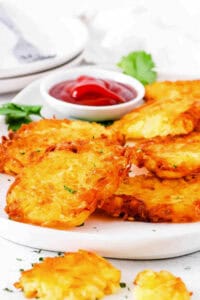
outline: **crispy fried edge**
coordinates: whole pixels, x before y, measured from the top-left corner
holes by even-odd
[[[178,115],[176,119],[175,119],[173,123],[175,127],[180,121],[181,121],[183,129],[179,134],[187,134],[195,130],[199,131],[200,129],[200,101],[197,100],[192,103],[188,109]],[[118,131],[125,136],[126,143],[128,141],[135,141],[145,139],[147,138],[143,135],[139,137],[131,135],[128,133],[126,128],[130,126],[126,125],[128,124],[131,126],[130,124],[135,121],[130,117],[136,113],[140,113],[142,117],[143,109],[149,108],[149,109],[151,113],[151,107],[157,106],[158,107],[164,104],[157,102],[148,102],[150,103],[146,103],[141,106],[136,108],[122,117],[121,119],[114,122],[110,127],[113,131],[114,130]],[[181,106],[181,102],[179,98],[179,103]],[[159,136],[164,136],[162,135],[156,135]],[[172,134],[170,135],[176,135],[174,134],[170,133]]]
[[[145,93],[144,100],[149,103],[152,102],[159,101],[163,101],[163,98],[159,98],[160,93],[165,94],[165,92],[171,90],[172,95],[170,96],[173,98],[170,98],[172,101],[183,96],[185,96],[186,92],[183,92],[183,88],[187,87],[190,91],[195,86],[199,86],[199,95],[200,93],[200,80],[179,80],[177,81],[167,81],[155,82],[146,86],[145,89]],[[192,96],[189,90],[188,92],[188,97]],[[159,92],[159,96],[158,93],[156,96],[156,90],[160,91]],[[197,96],[193,98],[197,100]],[[164,101],[166,98],[166,96],[164,96]]]
[[[151,172],[155,173],[159,178],[174,179],[181,178],[185,176],[200,172],[200,161],[199,163],[199,167],[189,168],[183,165],[177,165],[177,164],[173,166],[168,163],[167,158],[162,158],[156,155],[155,151],[151,151],[151,145],[161,144],[164,149],[167,145],[173,143],[176,147],[176,141],[182,138],[183,140],[192,139],[196,133],[194,132],[187,135],[170,136],[162,137],[157,137],[150,139],[143,140],[134,147],[131,148],[132,154],[132,162],[138,166],[139,168],[144,167]],[[187,147],[187,143],[185,146]],[[200,139],[200,133],[199,136]]]
[[[23,133],[27,131],[27,130],[30,131],[30,136],[31,134],[31,130],[35,127],[38,122],[43,122],[46,120],[48,124],[48,122],[54,122],[57,124],[62,123],[69,124],[69,125],[75,122],[82,122],[84,125],[85,121],[80,121],[64,119],[65,120],[50,119],[43,119],[41,120],[32,122],[28,124],[23,124],[16,132],[10,131],[9,132],[7,137],[5,136],[2,137],[2,142],[0,145],[0,172],[10,174],[8,175],[16,176],[16,170],[19,170],[19,172],[23,169],[24,165],[17,159],[7,154],[7,149],[13,144],[15,140],[20,139],[22,134],[22,140],[23,138]],[[106,138],[112,140],[112,142],[120,145],[124,145],[125,143],[125,137],[117,131],[114,129],[109,128],[94,122],[91,124],[96,124],[100,126],[104,127],[105,131],[114,133],[110,137],[109,135],[103,134],[98,138],[97,139],[103,138],[104,139]],[[14,167],[15,171],[14,170],[5,170],[4,166],[11,160],[12,160],[12,165],[16,166]],[[34,150],[33,152],[30,152],[30,157],[33,158],[33,162],[34,160],[35,154]],[[78,137],[76,140],[72,141],[67,141],[69,142],[73,142],[81,140]],[[84,136],[83,139],[84,141]]]
[[[158,203],[151,206],[153,207],[148,207],[148,203],[142,199],[138,198],[133,195],[121,194],[116,193],[108,199],[104,203],[100,208],[103,212],[110,216],[118,218],[123,218],[123,220],[136,221],[150,222],[155,223],[161,223],[165,222],[170,223],[175,223],[196,222],[200,221],[200,199],[197,199],[192,203],[193,207],[193,211],[197,212],[191,216],[191,212],[187,210],[185,215],[177,213],[173,211],[173,205],[166,203]],[[180,181],[182,180],[186,180],[186,182],[191,182],[195,181],[200,182],[199,175],[190,176],[183,179],[171,179]],[[140,175],[144,178],[156,178],[150,175]],[[170,179],[156,179],[162,182],[164,181],[170,182]]]

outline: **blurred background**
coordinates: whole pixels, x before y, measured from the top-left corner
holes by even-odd
[[[88,64],[96,64],[108,68],[116,68],[116,64],[122,56],[136,50],[144,50],[152,54],[160,79],[171,79],[198,78],[200,67],[200,0],[171,0],[167,1],[155,0],[53,0],[5,0],[0,3],[15,22],[25,38],[39,48],[48,55],[56,54],[58,58],[65,55],[65,59],[57,61],[57,65],[48,65],[42,69],[56,67],[66,64],[77,55],[82,54],[72,65],[81,63]],[[16,35],[0,21],[0,92],[2,80],[27,74],[23,69],[19,75],[19,69],[23,67],[13,57],[13,48],[17,42]],[[88,30],[87,42],[83,32],[77,29],[76,24],[67,24],[68,18],[75,16]],[[41,67],[37,69],[35,64],[34,68],[30,65],[29,75],[37,71],[41,73]],[[14,72],[13,67],[18,68],[18,73]],[[73,49],[75,42],[77,51]],[[67,52],[73,53],[72,57]],[[76,31],[75,36],[72,30]]]

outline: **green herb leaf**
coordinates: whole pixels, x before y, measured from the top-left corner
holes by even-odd
[[[6,124],[8,124],[8,129],[11,130],[15,131],[19,129],[20,128],[22,124],[27,124],[31,122],[32,121],[31,118],[27,117],[23,118],[16,118],[9,115],[7,115],[6,118]]]
[[[65,185],[64,184],[64,189],[70,193],[73,194],[77,193],[76,192],[76,191],[69,187]]]
[[[122,282],[120,282],[120,286],[121,288],[125,288],[126,287],[126,283]]]
[[[144,51],[136,51],[130,53],[126,56],[123,57],[117,65],[122,69],[124,73],[131,76],[136,78],[144,85],[151,83],[155,81],[157,77],[157,73],[153,70],[155,66],[154,62],[153,61],[152,56]]]
[[[35,106],[21,105],[16,105],[15,103],[15,107],[22,110],[27,113],[29,114],[33,114],[36,115],[41,116],[41,108],[43,107],[39,106]]]
[[[29,114],[35,114],[40,116],[41,106],[37,106],[21,105],[13,103],[7,103],[3,105],[2,106],[0,109],[0,113],[2,110],[2,112],[6,111],[5,112],[4,114],[8,114],[6,112],[7,109],[7,112],[13,112],[14,114],[18,114],[24,112],[24,115]]]
[[[32,106],[20,105],[13,103],[9,103],[2,105],[0,108],[0,115],[5,115],[6,119],[5,120],[8,125],[8,129],[10,129],[14,131],[18,130],[21,126],[23,124],[27,124],[31,122],[32,120],[30,117],[30,115],[36,115],[41,117],[41,106]]]

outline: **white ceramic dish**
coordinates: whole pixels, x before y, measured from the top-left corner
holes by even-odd
[[[64,64],[56,67],[56,68],[49,69],[45,71],[36,73],[29,75],[21,76],[10,78],[4,79],[0,79],[0,94],[13,92],[21,90],[23,88],[35,80],[42,77],[47,75],[53,72],[64,70],[68,69],[68,68],[79,64],[83,58],[83,52],[82,52],[77,56],[72,59],[73,60],[68,61]]]
[[[0,236],[17,243],[36,248],[57,251],[73,251],[82,248],[96,251],[104,256],[116,258],[149,259],[154,259],[178,256],[196,251],[200,249],[200,222],[188,224],[154,224],[139,222],[125,222],[117,219],[105,218],[98,216],[89,218],[83,227],[79,227],[72,230],[65,231],[39,227],[21,223],[18,223],[8,219],[4,211],[6,191],[11,183],[12,178],[5,175],[0,175]],[[40,79],[27,87],[14,98],[14,102],[17,103],[30,105],[39,104],[44,106],[42,112],[45,117],[52,117],[53,113],[45,104],[41,96],[39,88],[40,84]],[[1,118],[0,130],[0,134],[5,134],[5,126],[3,123],[3,118]],[[55,116],[59,117],[59,113]]]
[[[78,19],[74,17],[66,17],[62,19],[59,19],[55,22],[53,22],[48,19],[45,20],[45,24],[41,19],[41,25],[38,19],[38,26],[42,26],[42,30],[46,33],[46,37],[42,38],[49,40],[53,45],[48,47],[49,49],[54,48],[53,52],[57,55],[53,58],[29,63],[20,63],[12,57],[11,57],[9,61],[9,57],[4,57],[4,60],[0,62],[0,79],[8,79],[11,77],[30,75],[34,73],[54,68],[63,64],[70,60],[84,50],[88,39],[88,32],[86,26]],[[13,52],[7,48],[7,51],[3,51],[9,55]],[[32,35],[34,35],[34,27],[31,31]],[[40,42],[45,43],[41,39],[36,45]],[[23,31],[27,31],[25,27]],[[47,48],[46,52],[49,50]]]
[[[127,222],[120,220],[97,216],[90,217],[84,226],[75,228],[70,230],[58,230],[40,227],[16,222],[8,219],[4,211],[6,191],[14,178],[4,175],[0,175],[0,236],[11,241],[28,246],[36,248],[54,251],[75,251],[79,249],[85,249],[94,251],[106,257],[134,259],[154,259],[178,256],[195,251],[200,250],[200,223],[192,224],[156,224],[137,222]]]
[[[95,67],[88,66],[86,67],[82,67],[70,69],[56,74],[52,74],[43,79],[41,82],[40,90],[43,98],[52,109],[59,113],[63,115],[63,117],[74,118],[93,121],[98,121],[113,120],[118,119],[130,111],[134,108],[140,103],[144,96],[144,87],[138,80],[131,77],[118,72],[99,69]],[[102,106],[93,106],[79,105],[62,101],[55,98],[49,95],[49,89],[56,84],[66,80],[74,79],[83,75],[91,76],[96,78],[109,79],[114,80],[121,83],[127,84],[134,88],[137,92],[137,96],[133,99],[125,103],[116,105]]]

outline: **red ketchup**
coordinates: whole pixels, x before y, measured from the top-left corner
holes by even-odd
[[[55,98],[67,102],[81,105],[94,106],[102,106],[115,105],[125,103],[133,99],[138,95],[135,89],[128,85],[111,80],[95,78],[87,76],[81,76],[76,79],[70,80],[65,81],[57,84],[50,89],[49,94]]]

